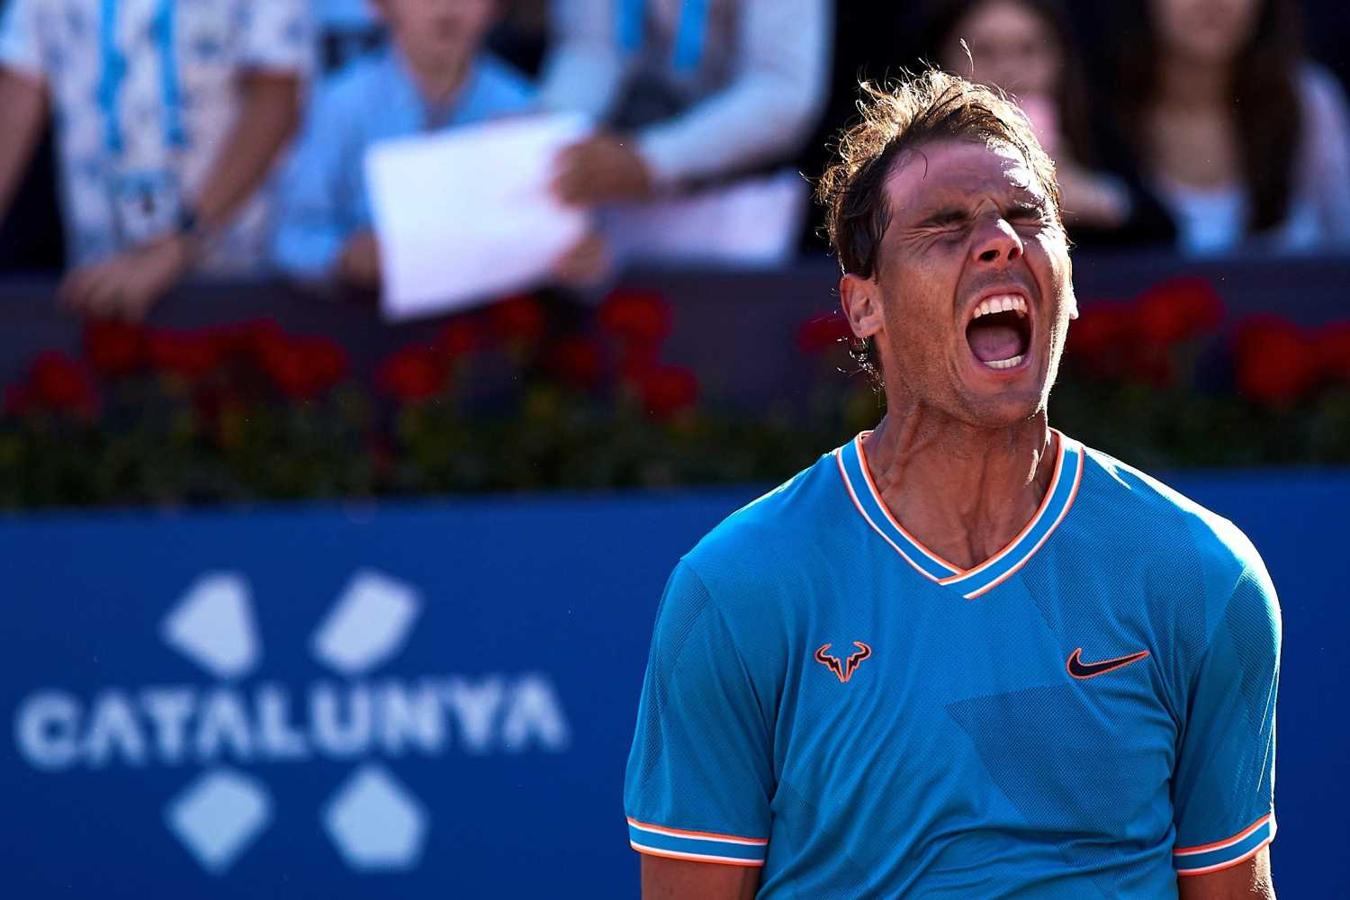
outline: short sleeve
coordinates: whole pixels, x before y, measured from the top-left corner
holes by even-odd
[[[1281,644],[1280,610],[1274,588],[1260,560],[1255,558],[1243,572],[1215,629],[1192,684],[1173,787],[1176,839],[1173,861],[1179,875],[1196,875],[1223,869],[1249,858],[1273,839],[1276,827],[1274,809],[1275,714]]]
[[[307,0],[242,0],[242,43],[239,63],[242,67],[270,70],[291,71],[307,77],[315,68],[316,38],[310,6]]]
[[[10,0],[0,4],[0,65],[10,68],[26,76],[39,80],[43,78],[42,50],[39,38],[38,3],[33,0]]]
[[[631,846],[644,854],[744,866],[762,866],[767,852],[773,786],[769,721],[757,698],[747,665],[705,585],[685,561],[672,574],[659,609],[625,784],[625,803]]]

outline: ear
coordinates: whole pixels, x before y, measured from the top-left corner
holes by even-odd
[[[865,279],[855,274],[845,274],[840,280],[840,296],[843,312],[855,337],[861,339],[873,337],[884,329],[880,289],[875,279]]]
[[[1079,312],[1073,278],[1073,259],[1066,254],[1066,261],[1067,269],[1065,277],[1065,281],[1067,288],[1067,296],[1066,301],[1069,311],[1069,320],[1076,320],[1079,316]]]

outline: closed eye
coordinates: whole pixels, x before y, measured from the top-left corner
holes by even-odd
[[[969,215],[965,210],[954,208],[948,208],[940,210],[919,223],[918,227],[926,229],[940,229],[956,227],[966,224],[969,220]]]
[[[1042,221],[1047,217],[1044,209],[1038,206],[1030,204],[1015,204],[1004,213],[1008,221]]]

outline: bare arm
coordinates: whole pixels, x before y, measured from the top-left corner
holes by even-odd
[[[266,177],[284,146],[294,133],[299,121],[301,78],[295,74],[278,72],[254,71],[242,76],[244,101],[240,116],[213,166],[200,195],[195,200],[194,208],[202,223],[213,228],[228,220],[233,212],[249,198]]]
[[[262,183],[299,122],[300,76],[275,72],[253,71],[243,76],[244,103],[239,118],[220,151],[198,197],[191,204],[200,223],[209,230],[222,226]],[[71,273],[57,292],[62,303],[83,314],[138,319],[190,269],[196,249],[185,236],[174,234]]]
[[[41,134],[47,111],[47,91],[42,81],[15,72],[10,68],[0,67],[0,135],[5,136],[0,141],[0,220],[8,208]]]
[[[758,888],[760,871],[758,867],[716,864],[686,861],[643,854],[641,868],[642,900],[752,900]]]
[[[1201,875],[1178,876],[1179,900],[1276,900],[1272,878],[1268,846],[1263,848],[1250,859],[1224,869]]]

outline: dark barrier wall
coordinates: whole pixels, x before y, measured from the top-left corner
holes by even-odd
[[[674,328],[666,360],[693,368],[710,397],[760,409],[766,404],[806,400],[819,378],[816,360],[804,359],[796,344],[797,330],[806,319],[837,309],[838,267],[828,259],[808,259],[778,271],[709,270],[636,272],[626,279],[627,286],[659,290],[674,307]],[[1166,253],[1074,254],[1074,278],[1077,294],[1085,307],[1100,299],[1127,299],[1168,278],[1194,275],[1211,281],[1223,298],[1228,313],[1225,330],[1252,313],[1276,312],[1303,326],[1314,326],[1350,318],[1344,286],[1350,282],[1350,255],[1287,257],[1250,252],[1230,259],[1185,260]],[[277,283],[189,283],[174,291],[151,311],[150,325],[190,329],[271,316],[293,333],[332,335],[349,351],[355,371],[368,374],[388,353],[409,343],[433,341],[442,322],[434,319],[391,325],[382,321],[371,302],[313,296]],[[0,282],[0,387],[20,378],[36,353],[46,350],[80,351],[81,321],[56,306],[54,280]]]
[[[442,502],[372,508],[323,507],[173,515],[151,513],[33,517],[0,521],[0,558],[6,595],[0,610],[0,707],[7,724],[0,757],[0,891],[7,897],[258,897],[636,896],[638,863],[627,846],[621,806],[621,780],[656,601],[673,560],[709,527],[752,495],[747,491],[618,497]],[[1285,652],[1279,720],[1277,878],[1285,898],[1349,896],[1350,725],[1345,714],[1349,568],[1344,511],[1350,507],[1350,474],[1270,474],[1177,478],[1178,487],[1239,522],[1263,552],[1284,600]]]

